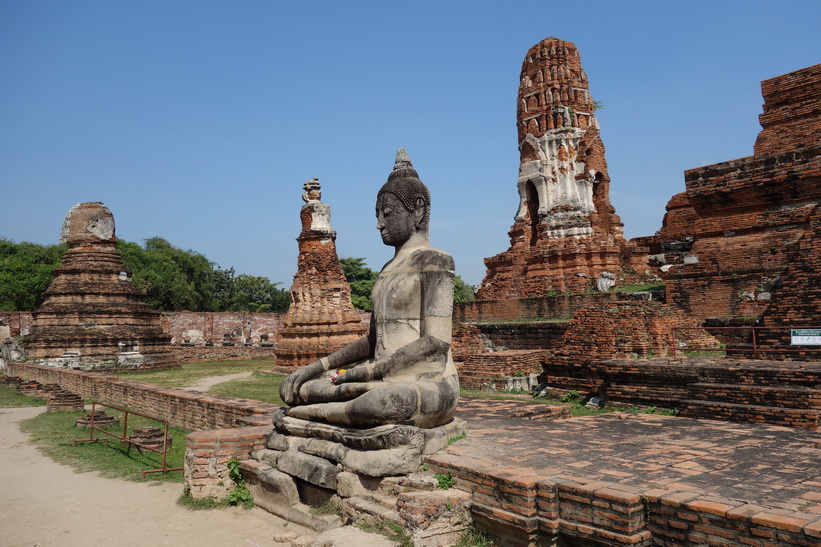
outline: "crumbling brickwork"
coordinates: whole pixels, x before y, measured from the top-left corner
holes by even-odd
[[[278,366],[295,367],[305,365],[329,354],[354,341],[367,333],[368,325],[363,322],[351,303],[350,288],[340,265],[335,245],[336,232],[331,229],[330,218],[330,207],[320,201],[321,196],[319,182],[315,179],[306,183],[303,198],[306,202],[301,209],[302,232],[297,239],[299,246],[298,269],[290,290],[292,302],[287,314],[283,319],[276,353]]]
[[[808,221],[808,227],[790,255],[789,267],[785,270],[780,280],[780,286],[771,305],[764,314],[763,322],[766,327],[772,327],[778,330],[765,330],[761,340],[763,346],[792,350],[780,356],[789,358],[808,357],[819,359],[819,346],[791,346],[790,327],[812,327],[821,328],[821,216],[821,207],[816,206],[815,211]],[[805,350],[816,350],[810,354]]]
[[[762,127],[752,156],[685,171],[686,191],[670,199],[659,235],[637,241],[651,247],[656,262],[666,266],[667,301],[701,320],[712,317],[756,316],[764,312],[778,293],[782,275],[788,275],[794,263],[803,263],[801,277],[810,289],[818,284],[821,261],[801,258],[812,250],[812,219],[817,218],[821,192],[821,64],[762,82],[764,112],[760,117]],[[804,237],[803,250],[797,248]],[[803,318],[808,319],[806,306]]]
[[[30,312],[8,312],[0,311],[0,343],[6,337],[15,337],[28,334],[31,327],[32,316]]]
[[[520,160],[518,187],[520,203],[510,235],[511,246],[508,251],[486,260],[487,274],[477,294],[479,300],[503,299],[545,295],[570,290],[581,292],[597,285],[598,278],[604,273],[618,284],[635,280],[646,271],[646,252],[623,238],[622,224],[609,200],[610,179],[595,111],[596,105],[588,90],[587,76],[581,66],[578,49],[571,43],[554,38],[547,38],[529,50],[522,66],[517,113]]]
[[[609,304],[591,306],[578,311],[562,339],[560,346],[543,366],[539,381],[550,387],[558,389],[597,392],[601,386],[596,376],[589,373],[590,364],[596,360],[617,358],[667,356],[674,350],[682,350],[688,346],[703,347],[718,347],[718,342],[711,335],[699,330],[678,331],[674,337],[671,333],[673,328],[694,327],[695,323],[674,307],[654,302],[622,301]]]
[[[59,366],[87,368],[100,367],[167,367],[173,360],[169,348],[169,339],[162,330],[159,312],[151,309],[144,303],[144,297],[134,284],[117,250],[113,215],[105,205],[99,202],[77,204],[67,213],[60,240],[69,247],[60,265],[52,271],[52,282],[44,293],[44,302],[33,315],[30,334],[23,341],[27,358]]]

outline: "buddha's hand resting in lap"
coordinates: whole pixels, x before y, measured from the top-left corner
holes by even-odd
[[[289,406],[293,406],[300,403],[299,398],[299,390],[304,383],[320,375],[324,372],[324,367],[320,361],[316,361],[304,366],[287,376],[282,382],[279,390],[281,399]]]
[[[343,373],[337,374],[332,381],[334,385],[339,385],[343,383],[356,382],[364,382],[372,379],[372,375],[368,367],[364,366],[360,366],[354,368],[348,369]]]

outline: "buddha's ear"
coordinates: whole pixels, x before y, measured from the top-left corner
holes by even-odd
[[[413,212],[415,217],[415,224],[417,229],[421,228],[424,222],[426,210],[425,200],[421,197],[417,197],[415,201],[415,207]]]

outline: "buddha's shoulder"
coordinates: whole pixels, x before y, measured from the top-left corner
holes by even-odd
[[[428,247],[416,250],[410,255],[409,260],[412,267],[422,270],[427,269],[440,269],[453,272],[455,269],[455,264],[452,256],[448,253],[438,249]]]

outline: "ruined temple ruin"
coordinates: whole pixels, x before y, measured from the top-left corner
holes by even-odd
[[[767,324],[817,324],[821,319],[821,305],[818,290],[821,273],[821,248],[818,243],[821,218],[821,68],[821,64],[762,81],[763,112],[759,117],[762,127],[751,156],[685,171],[686,190],[670,199],[662,227],[657,236],[641,239],[641,243],[650,246],[657,264],[664,270],[668,302],[699,319],[757,317],[772,304]]]
[[[74,368],[149,367],[168,366],[172,361],[169,345],[171,339],[163,332],[160,313],[149,308],[144,302],[144,296],[134,284],[117,251],[114,219],[109,209],[101,201],[76,204],[68,213],[63,224],[60,241],[69,246],[60,266],[54,269],[52,282],[44,293],[44,302],[33,315],[30,333],[23,340],[26,358],[49,365]]]
[[[368,331],[368,326],[354,308],[350,296],[350,288],[340,264],[335,245],[336,233],[331,227],[329,206],[321,201],[321,189],[317,178],[305,183],[302,197],[305,202],[300,213],[302,231],[297,239],[299,247],[298,267],[290,291],[292,303],[282,322],[276,354],[278,366],[291,367],[303,366],[329,354],[364,335]]]
[[[609,200],[609,177],[593,99],[588,90],[587,76],[581,66],[579,52],[572,43],[554,38],[547,38],[529,50],[523,63],[518,97],[517,120],[520,160],[518,187],[520,202],[510,233],[511,246],[507,251],[486,260],[487,274],[477,294],[478,300],[493,300],[547,295],[570,290],[579,292],[595,287],[602,291],[636,278],[636,272],[643,274],[646,267],[645,252],[623,238],[623,225]]]

